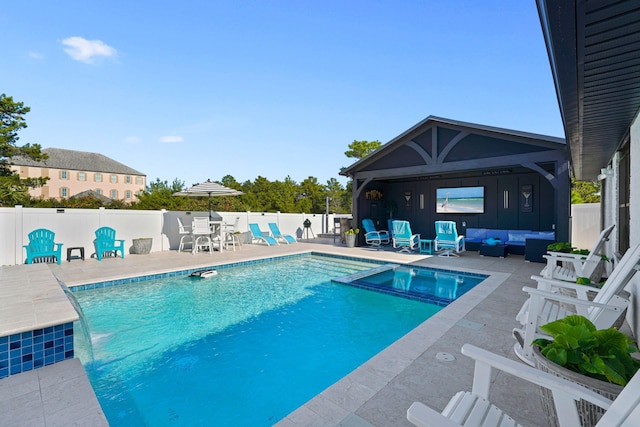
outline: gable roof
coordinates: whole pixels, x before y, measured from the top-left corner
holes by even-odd
[[[94,190],[87,190],[76,194],[70,197],[71,199],[78,198],[88,197],[90,196],[95,198],[104,202],[110,202],[113,200],[112,199],[102,194],[101,194]]]
[[[566,151],[566,141],[561,138],[471,123],[433,116],[428,117],[385,144],[369,155],[341,171],[340,175],[349,176],[369,170],[393,169],[402,176],[405,172],[400,169],[405,169],[408,174],[410,169],[419,174],[430,172],[441,173],[451,168],[451,164],[447,165],[445,163],[454,161],[462,168],[474,167],[473,163],[480,164],[477,157],[465,157],[465,153],[459,149],[455,153],[453,146],[467,139],[474,139],[475,144],[484,139],[492,142],[492,152],[485,157],[499,157],[516,156],[528,153],[545,151],[550,152]],[[435,128],[456,131],[456,135],[443,136],[441,141],[439,136],[434,137],[431,132]],[[394,165],[390,164],[392,152],[398,152]],[[382,159],[386,159],[387,165],[381,165]],[[485,167],[491,166],[485,163]],[[456,156],[455,160],[450,158]],[[542,159],[542,154],[538,158]]]
[[[98,153],[94,153],[63,149],[53,148],[46,148],[41,151],[45,153],[50,157],[47,160],[40,162],[21,157],[15,157],[10,160],[14,165],[21,166],[44,167],[66,170],[73,170],[134,175],[144,176],[146,175],[117,161]]]

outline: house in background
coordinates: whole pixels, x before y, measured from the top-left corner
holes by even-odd
[[[137,200],[137,194],[145,189],[146,183],[146,175],[134,169],[101,154],[72,150],[51,148],[41,150],[49,156],[47,160],[39,162],[19,157],[14,158],[12,168],[23,178],[49,177],[45,186],[30,190],[31,197],[65,199],[90,190],[110,199],[117,199],[129,202]]]
[[[412,231],[428,239],[435,237],[434,223],[438,220],[455,220],[459,232],[465,235],[466,228],[515,229],[539,231],[555,231],[557,241],[569,241],[570,193],[569,153],[564,139],[430,116],[384,145],[374,152],[343,170],[341,174],[353,178],[352,210],[354,221],[359,226],[363,218],[371,218],[382,228],[387,229],[387,218],[397,218],[411,221]],[[462,199],[461,192],[473,192],[473,206],[453,207],[452,198]]]

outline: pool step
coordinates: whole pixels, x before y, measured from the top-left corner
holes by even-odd
[[[384,265],[363,271],[358,272],[348,275],[332,279],[333,283],[334,282],[345,284],[349,284],[356,280],[360,280],[366,277],[390,270],[394,270],[400,266],[397,264],[384,264]]]

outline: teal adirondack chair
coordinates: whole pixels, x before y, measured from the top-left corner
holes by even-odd
[[[61,264],[61,254],[62,244],[54,242],[55,233],[47,229],[36,229],[28,234],[29,244],[24,246],[27,255],[26,264],[31,264],[35,258],[47,257],[48,258],[55,257],[58,264]]]
[[[96,238],[94,241],[97,259],[101,261],[105,252],[112,252],[116,257],[119,250],[123,259],[124,257],[124,240],[120,239],[120,240],[115,239],[116,232],[113,228],[107,227],[102,227],[95,231]]]

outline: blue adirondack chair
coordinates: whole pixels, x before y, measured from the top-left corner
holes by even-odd
[[[47,229],[36,229],[28,234],[29,244],[24,246],[27,255],[26,264],[31,264],[35,258],[41,258],[45,257],[48,258],[55,257],[58,264],[61,264],[61,254],[62,244],[54,242],[55,233]]]
[[[122,258],[124,258],[124,240],[120,239],[120,240],[115,239],[116,232],[113,228],[107,227],[102,227],[95,231],[96,238],[94,241],[97,259],[102,260],[104,253],[109,252],[113,253],[114,256],[117,256],[117,251],[120,251]]]

